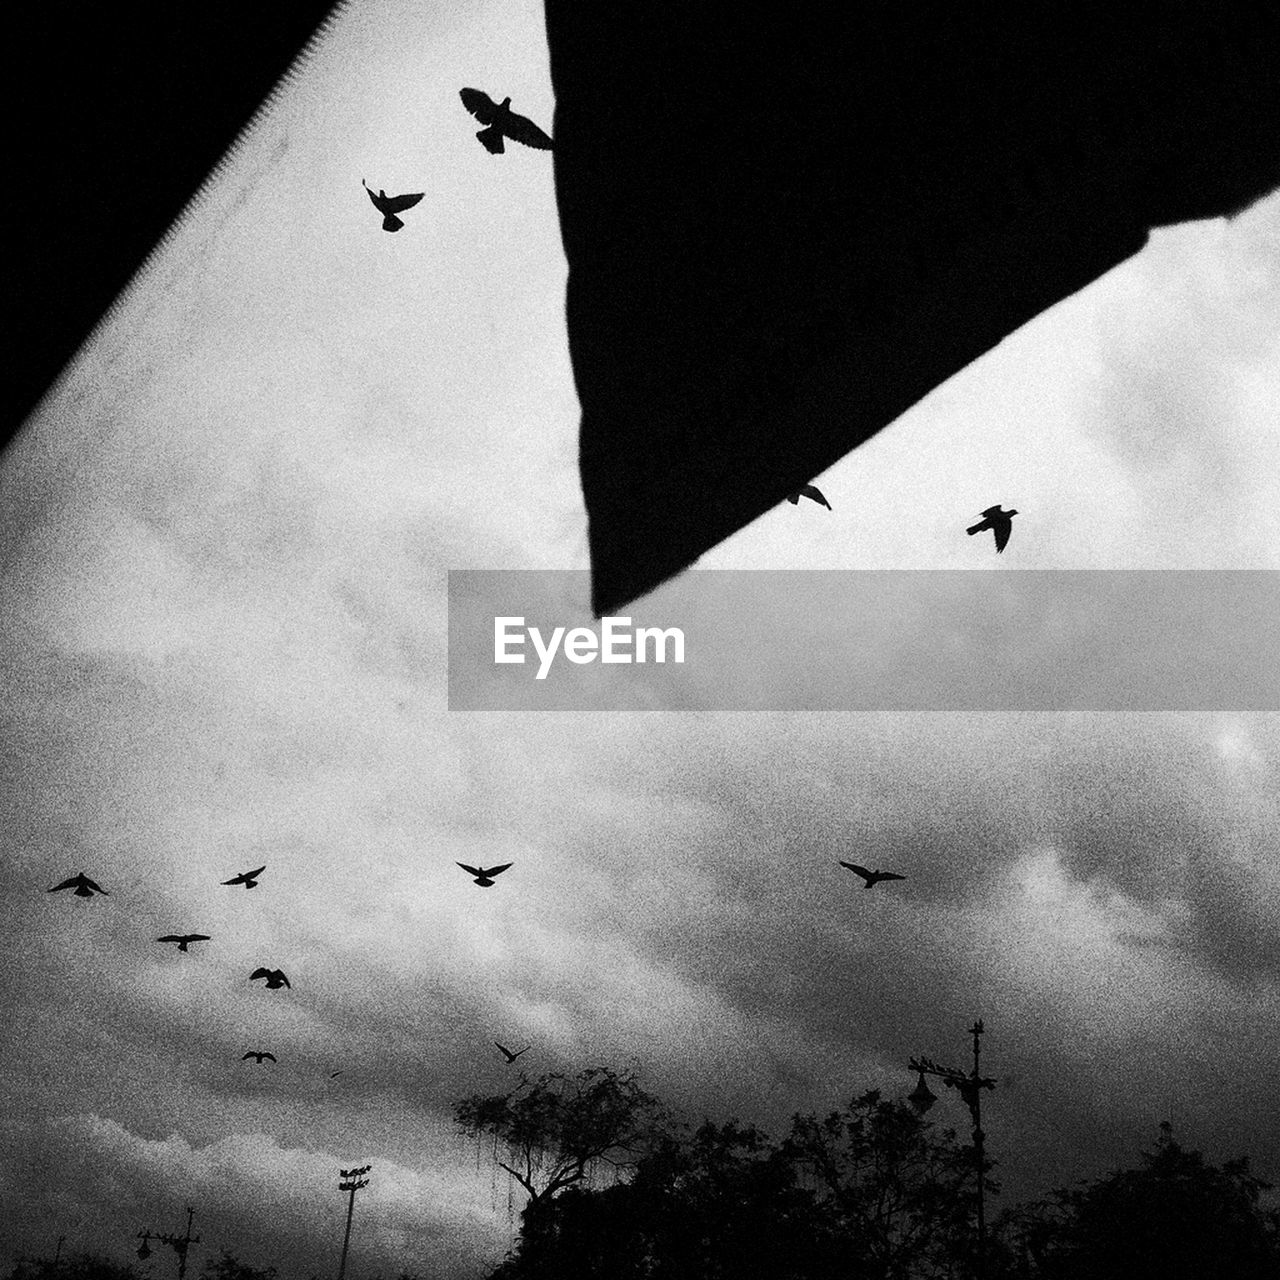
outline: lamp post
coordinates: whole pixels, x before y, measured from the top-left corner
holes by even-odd
[[[354,1205],[355,1192],[368,1185],[368,1180],[361,1177],[371,1170],[371,1165],[348,1170],[340,1170],[341,1181],[339,1185],[339,1189],[350,1193],[346,1226],[338,1276],[338,1280],[343,1280],[346,1264]]]
[[[921,1115],[937,1101],[924,1080],[924,1075],[932,1075],[941,1079],[946,1087],[956,1089],[968,1107],[972,1118],[977,1187],[976,1224],[977,1248],[975,1273],[978,1280],[983,1280],[985,1272],[985,1166],[984,1133],[981,1127],[980,1099],[982,1089],[994,1089],[997,1080],[979,1075],[980,1038],[984,1031],[983,1022],[979,1018],[969,1030],[973,1041],[973,1068],[969,1074],[956,1068],[943,1066],[927,1058],[911,1058],[909,1066],[920,1074],[917,1085],[908,1099]]]
[[[194,1209],[187,1205],[187,1221],[184,1234],[180,1236],[156,1232],[149,1229],[135,1234],[143,1241],[137,1251],[137,1256],[141,1259],[147,1258],[150,1254],[149,1242],[153,1239],[168,1245],[174,1249],[178,1259],[178,1280],[184,1280],[186,1270],[188,1250],[191,1244],[200,1242],[200,1236],[191,1236],[191,1227]]]

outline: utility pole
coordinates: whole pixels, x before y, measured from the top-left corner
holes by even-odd
[[[969,1030],[973,1041],[973,1069],[969,1074],[956,1068],[941,1066],[929,1058],[910,1059],[910,1068],[920,1073],[919,1083],[909,1099],[920,1113],[929,1109],[936,1099],[924,1082],[925,1073],[940,1078],[946,1087],[957,1089],[970,1111],[973,1124],[973,1139],[977,1181],[976,1225],[977,1247],[975,1272],[976,1280],[984,1280],[986,1231],[985,1216],[985,1135],[981,1127],[980,1101],[982,1089],[994,1089],[997,1080],[980,1076],[980,1038],[984,1032],[983,1022],[979,1018]]]
[[[150,1255],[149,1241],[153,1239],[168,1245],[174,1249],[178,1259],[178,1280],[185,1280],[188,1251],[191,1244],[200,1242],[201,1237],[191,1235],[191,1228],[194,1210],[191,1206],[187,1206],[187,1222],[183,1236],[155,1232],[149,1229],[135,1233],[143,1242],[137,1251],[138,1258],[145,1259]]]
[[[368,1185],[368,1179],[361,1176],[371,1171],[371,1165],[348,1170],[340,1170],[341,1181],[339,1185],[339,1189],[350,1193],[345,1233],[338,1276],[338,1280],[344,1280],[345,1271],[354,1205],[356,1191]]]

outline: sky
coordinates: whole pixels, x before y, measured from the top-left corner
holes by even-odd
[[[828,1110],[870,1087],[906,1094],[912,1055],[965,1065],[970,1022],[985,1019],[984,1068],[1001,1080],[982,1113],[1005,1204],[1134,1161],[1169,1117],[1180,1140],[1217,1160],[1248,1152],[1258,1173],[1279,1182],[1280,724],[1266,714],[454,713],[446,706],[446,571],[454,568],[587,568],[574,390],[562,318],[565,275],[548,154],[484,151],[456,91],[478,86],[550,129],[554,107],[538,3],[351,4],[189,210],[0,461],[0,651],[5,680],[0,1085],[0,1251],[88,1250],[131,1257],[139,1230],[179,1231],[194,1205],[198,1265],[224,1248],[297,1280],[335,1268],[345,1212],[338,1167],[374,1166],[356,1207],[349,1275],[483,1276],[511,1245],[519,1207],[487,1154],[453,1131],[453,1102],[515,1083],[492,1041],[530,1043],[529,1074],[613,1064],[692,1117],[741,1118],[780,1134],[791,1111]],[[699,568],[1280,569],[1280,195],[1236,217],[1158,230],[1141,253],[1020,330],[816,480],[835,510],[784,504],[703,557]],[[360,183],[425,193],[397,235],[385,235]],[[1004,556],[962,529],[996,501],[1021,512]],[[909,879],[865,892],[837,859],[903,871]],[[111,894],[87,901],[46,889],[82,869]],[[453,864],[514,865],[484,892]],[[247,979],[258,965],[285,969],[292,987],[269,993]],[[949,1093],[930,1117],[965,1132],[967,1113]],[[185,955],[154,939],[186,930],[212,935]],[[254,892],[218,883],[266,863]],[[166,1276],[174,1257],[158,1248],[142,1269]],[[271,1049],[276,1065],[240,1061],[247,1049]]]

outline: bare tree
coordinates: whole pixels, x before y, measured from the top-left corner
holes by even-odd
[[[467,1097],[455,1105],[455,1120],[465,1135],[492,1137],[506,1157],[496,1162],[528,1193],[526,1213],[564,1188],[583,1181],[601,1163],[619,1171],[632,1168],[666,1121],[659,1102],[639,1086],[633,1073],[620,1073],[605,1067],[593,1067],[571,1076],[559,1073],[545,1074],[531,1081],[523,1077],[516,1088],[505,1095]]]

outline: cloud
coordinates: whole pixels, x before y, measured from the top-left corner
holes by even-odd
[[[1273,566],[1276,525],[1266,430],[1278,392],[1274,363],[1268,356],[1280,338],[1280,274],[1274,249],[1280,241],[1280,197],[1272,195],[1235,219],[1182,225],[1153,232],[1148,249],[1123,273],[1114,273],[1101,297],[1098,321],[1106,362],[1085,405],[1084,426],[1128,471],[1142,473],[1133,495],[1143,510],[1139,521],[1128,515],[1125,534],[1138,551],[1157,544],[1162,552],[1186,548],[1181,561],[1210,567]]]
[[[146,1229],[181,1234],[188,1203],[196,1209],[194,1229],[202,1241],[195,1256],[215,1257],[223,1248],[257,1265],[275,1265],[287,1274],[327,1273],[341,1244],[347,1200],[338,1190],[338,1168],[370,1163],[369,1187],[359,1194],[351,1246],[363,1274],[390,1273],[408,1265],[423,1273],[465,1274],[499,1257],[507,1241],[495,1218],[489,1192],[462,1162],[434,1160],[420,1171],[366,1150],[329,1152],[284,1145],[264,1133],[237,1133],[206,1145],[194,1145],[177,1134],[151,1140],[114,1121],[92,1113],[62,1116],[21,1135],[26,1159],[18,1168],[25,1203],[69,1214],[69,1247],[133,1246],[133,1233]],[[75,1187],[74,1203],[54,1202],[65,1187]],[[152,1252],[163,1255],[168,1251],[156,1242]]]

